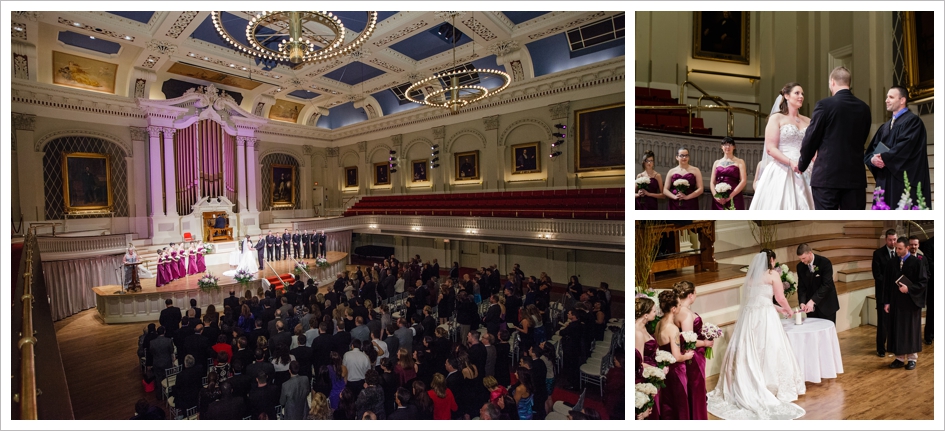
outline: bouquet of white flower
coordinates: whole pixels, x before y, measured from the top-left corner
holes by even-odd
[[[786,298],[795,293],[797,289],[797,276],[796,272],[792,272],[786,264],[778,263],[776,261],[775,267],[775,271],[779,273],[783,285],[784,293]]]
[[[648,187],[650,183],[650,178],[646,176],[638,177],[635,181],[636,188],[638,191],[641,190],[646,190]]]
[[[653,406],[653,398],[639,391],[635,391],[635,409],[636,415],[639,415],[647,410]]]
[[[669,352],[662,350],[657,350],[655,355],[655,359],[659,368],[663,369],[667,366],[676,362],[675,357]]]
[[[698,339],[698,335],[694,332],[690,331],[684,331],[680,333],[683,338],[684,342],[682,347],[684,352],[695,349],[695,346]],[[687,364],[691,363],[691,360],[687,360]]]
[[[690,184],[688,180],[680,178],[673,182],[673,186],[677,189],[678,193],[683,195],[687,194]]]
[[[641,392],[651,397],[657,394],[658,390],[653,384],[647,383],[636,383],[635,386],[636,391]]]
[[[714,197],[720,199],[725,199],[729,198],[732,188],[729,184],[725,183],[718,183],[715,187],[715,193]],[[729,200],[724,208],[727,210],[735,210],[733,201]]]
[[[665,372],[661,369],[657,367],[645,366],[643,369],[643,377],[646,378],[648,383],[652,384],[659,389],[665,387],[665,383],[664,381],[666,377]]]

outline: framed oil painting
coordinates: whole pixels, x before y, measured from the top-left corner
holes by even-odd
[[[106,93],[114,94],[117,69],[118,65],[62,52],[53,51],[53,83],[59,85]]]
[[[476,180],[480,179],[479,164],[479,150],[460,153],[456,153],[454,159],[456,171],[455,180]]]
[[[538,156],[539,146],[539,142],[534,143],[520,144],[511,147],[512,155],[512,174],[522,174],[540,172],[540,160]]]
[[[358,166],[350,166],[344,168],[345,172],[345,184],[344,186],[348,188],[353,187],[359,187],[358,178]]]
[[[934,19],[932,11],[920,11],[908,12],[902,11],[904,48],[904,70],[908,84],[910,102],[914,99],[926,98],[934,95]]]
[[[428,159],[422,159],[420,160],[415,160],[411,162],[413,175],[412,182],[424,182],[429,181],[428,176]]]
[[[293,102],[281,99],[277,99],[275,104],[270,108],[269,118],[273,120],[293,123],[297,122],[300,113],[304,106],[303,104]]]
[[[577,172],[624,169],[625,143],[625,104],[612,105],[576,111],[575,116],[576,133],[575,138],[575,163]]]
[[[749,65],[750,53],[750,12],[734,12],[730,11],[714,12],[702,12],[696,11],[693,18],[694,25],[693,32],[693,59],[703,59]]]
[[[271,167],[271,173],[272,177],[270,206],[274,208],[294,208],[296,203],[295,195],[295,189],[296,167],[291,165],[272,164]]]
[[[86,211],[111,211],[113,206],[113,190],[110,173],[110,158],[107,154],[74,152],[76,153],[62,153],[62,171],[65,212],[72,213]]]
[[[390,169],[389,162],[385,162],[374,163],[374,185],[391,185],[390,174]]]
[[[210,70],[193,66],[178,62],[175,62],[168,70],[168,72],[179,75],[243,89],[252,90],[262,84],[261,82]]]

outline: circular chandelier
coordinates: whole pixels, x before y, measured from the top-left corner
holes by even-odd
[[[451,70],[443,71],[421,80],[411,85],[405,93],[405,97],[412,102],[424,105],[448,109],[455,114],[463,107],[495,95],[507,88],[511,81],[510,75],[502,71],[494,69],[466,68],[461,66]],[[480,76],[480,83],[483,75],[500,78],[503,82],[497,89],[490,90],[481,85],[465,84],[460,84],[460,77],[467,74]],[[410,94],[430,84],[434,81],[438,81],[441,88],[426,93],[422,100],[415,98]],[[453,39],[453,65],[456,66],[456,50],[455,45],[456,39]],[[462,12],[452,12],[448,14],[452,17],[455,28],[455,17]]]
[[[250,19],[246,27],[246,39],[250,45],[245,45],[234,38],[225,28],[221,21],[221,11],[211,11],[212,23],[221,37],[242,53],[267,60],[286,61],[296,64],[321,61],[352,52],[362,45],[374,31],[378,15],[376,11],[367,11],[367,21],[364,28],[356,38],[346,44],[345,39],[348,32],[339,18],[331,13],[322,11],[268,11],[260,12]],[[270,47],[275,43],[275,48]]]

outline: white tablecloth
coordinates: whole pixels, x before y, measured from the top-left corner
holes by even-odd
[[[790,342],[798,363],[804,375],[805,381],[816,383],[820,383],[822,378],[836,378],[838,374],[843,373],[842,359],[835,325],[832,321],[816,318],[808,318],[804,320],[802,325],[795,325],[795,320],[792,318],[781,321]]]

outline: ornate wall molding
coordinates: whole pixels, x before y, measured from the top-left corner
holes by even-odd
[[[485,130],[494,130],[498,129],[499,125],[499,115],[484,117],[482,119]]]
[[[270,147],[262,150],[258,156],[258,160],[263,160],[267,156],[274,154],[284,154],[291,157],[296,160],[296,161],[300,167],[305,167],[305,161],[310,158],[304,156],[294,149],[283,147]]]
[[[150,51],[159,53],[163,55],[171,56],[177,52],[178,46],[168,41],[153,39],[146,44],[147,49]]]
[[[93,26],[77,22],[73,20],[60,17],[58,19],[58,23],[72,28],[78,27],[86,31],[107,36],[125,42],[134,42],[135,38],[133,36],[118,32],[101,28],[102,27]],[[79,26],[75,25],[79,23]]]
[[[434,139],[444,139],[445,137],[445,126],[439,126],[441,127],[436,127],[432,129]]]
[[[132,141],[136,141],[147,142],[149,141],[149,131],[147,128],[137,127],[129,127],[130,132]]]
[[[393,72],[397,73],[401,73],[406,70],[402,68],[388,62],[382,60],[376,57],[374,57],[367,61],[370,63],[376,65]]]
[[[163,129],[163,127],[157,126],[148,126],[146,129],[150,138],[160,138],[160,135]]]
[[[403,140],[403,136],[402,134],[399,134],[391,136],[391,141],[394,146],[398,146],[402,145]]]
[[[497,56],[503,56],[515,51],[519,50],[521,47],[518,41],[512,40],[504,40],[490,44],[489,48],[488,48],[491,53]]]
[[[594,12],[582,17],[574,19],[565,23],[542,29],[542,30],[534,33],[528,34],[527,38],[532,41],[544,38],[549,35],[563,32],[577,26],[596,20],[602,19],[609,15],[607,12]],[[536,24],[543,20],[553,18],[553,13],[538,18]]]
[[[429,24],[422,20],[418,20],[418,21],[403,28],[398,31],[372,42],[375,47],[383,47],[390,44],[395,41],[417,31],[427,27]]]
[[[35,131],[35,126],[36,116],[34,115],[28,114],[12,113],[13,129],[16,130],[20,130]]]
[[[493,32],[480,22],[475,19],[472,15],[469,19],[460,21],[465,25],[477,35],[485,41],[487,42],[496,39],[497,37]]]
[[[200,13],[196,11],[185,11],[180,14],[172,26],[168,30],[165,35],[172,38],[177,39],[196,17]]]
[[[134,99],[125,97],[92,92],[81,90],[75,90],[56,85],[33,82],[22,82],[18,81],[11,86],[12,102],[29,104],[52,108],[101,114],[109,116],[127,117],[141,119],[145,118],[144,114],[137,106]]]
[[[500,135],[499,146],[506,146],[506,141],[509,134],[517,128],[528,125],[536,126],[544,130],[545,134],[539,141],[543,141],[552,138],[551,134],[553,133],[550,127],[544,122],[537,119],[526,118],[514,122],[506,128],[503,131]]]
[[[468,135],[472,135],[479,139],[481,148],[485,148],[487,141],[486,137],[483,133],[479,131],[474,129],[466,128],[452,135],[448,140],[446,146],[447,146],[446,151],[451,154],[453,145],[461,136]]]
[[[340,154],[338,161],[338,166],[341,167],[347,166],[344,164],[344,160],[348,159],[350,156],[354,157],[355,163],[354,161],[354,166],[359,166],[363,163],[359,153],[353,150],[349,149]]]
[[[11,22],[11,37],[16,39],[27,40],[28,38],[27,32],[27,28],[25,24],[17,22]]]
[[[549,105],[549,112],[553,120],[563,119],[567,119],[569,116],[569,108],[570,102],[563,102],[557,104]]]
[[[339,147],[327,147],[325,150],[326,157],[338,157],[339,155]]]
[[[423,137],[417,137],[410,141],[403,149],[403,155],[405,158],[410,151],[413,147],[417,145],[423,145],[426,149],[431,147],[435,144],[428,139]]]
[[[123,151],[125,157],[133,157],[132,147],[122,139],[108,133],[103,132],[77,129],[67,129],[58,131],[51,132],[43,136],[37,140],[34,149],[37,152],[44,152],[46,144],[55,139],[66,136],[87,136],[102,139],[110,142],[115,145]]]
[[[362,142],[357,142],[357,144],[358,152],[363,153],[366,151],[367,146],[367,142],[365,141],[360,141]]]

